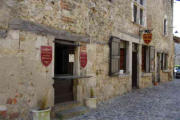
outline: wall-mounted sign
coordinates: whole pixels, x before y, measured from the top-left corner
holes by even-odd
[[[47,67],[48,66],[49,66],[52,60],[52,47],[50,46],[41,46],[41,61],[43,65]]]
[[[143,37],[144,43],[149,44],[152,40],[152,33],[146,33],[142,35],[144,36]]]
[[[87,64],[87,57],[86,46],[81,46],[80,49],[80,63],[81,67],[85,68]]]
[[[69,54],[69,62],[72,63],[74,62],[74,54]]]

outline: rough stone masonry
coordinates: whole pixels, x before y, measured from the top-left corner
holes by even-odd
[[[17,118],[22,118],[27,119],[30,109],[39,106],[39,102],[45,95],[49,106],[54,106],[54,100],[56,99],[55,92],[56,91],[53,86],[54,82],[54,56],[55,40],[58,37],[68,42],[80,44],[81,45],[75,49],[75,59],[73,71],[73,76],[80,76],[73,80],[73,91],[74,101],[78,101],[83,104],[86,97],[89,97],[91,88],[93,88],[99,103],[115,96],[121,95],[132,90],[132,57],[133,45],[137,44],[137,58],[138,62],[137,67],[137,83],[139,88],[145,88],[153,85],[153,83],[158,81],[158,69],[159,71],[160,81],[165,82],[172,80],[172,73],[174,61],[174,46],[172,30],[172,23],[173,5],[171,4],[172,0],[144,0],[143,15],[144,25],[141,25],[133,21],[133,5],[141,6],[142,5],[132,0],[55,0],[1,0],[0,3],[0,75],[0,109],[7,109],[4,111],[0,112],[0,117],[12,119]],[[126,68],[126,73],[114,76],[109,76],[110,66],[110,53],[111,49],[109,45],[109,41],[112,36],[122,41],[127,41]],[[149,46],[155,47],[154,59],[152,60],[154,64],[154,71],[144,72],[142,70],[142,46]],[[43,46],[53,46],[53,56],[52,62],[48,67],[44,67],[41,62],[41,54],[40,47]],[[80,46],[85,46],[86,46],[88,63],[84,69],[80,65]],[[164,69],[159,70],[158,68],[158,54],[162,53],[167,53],[167,65],[166,70]],[[152,31],[152,40],[150,44],[146,45],[143,40],[140,31],[148,29]],[[167,34],[164,34],[164,20],[166,19]],[[18,19],[24,21],[20,24],[13,23],[13,21]],[[140,11],[138,10],[137,14],[140,15]],[[139,16],[136,21],[140,21]],[[83,76],[92,76],[88,78]],[[36,26],[28,26],[32,24]]]

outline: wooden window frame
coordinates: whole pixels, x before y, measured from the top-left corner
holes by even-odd
[[[167,19],[164,19],[163,24],[164,28],[163,26],[163,34],[166,35],[167,35]]]
[[[127,67],[127,43],[128,42],[124,41],[121,40],[120,44],[123,43],[124,44],[124,48],[123,48],[120,47],[120,70],[124,70],[124,74],[127,70],[126,71]],[[123,56],[124,60],[123,61],[123,68],[121,68],[121,64],[122,64],[121,62],[122,58],[121,60],[122,57]],[[123,52],[124,55],[122,55],[121,52],[122,49],[124,50],[124,54]]]
[[[127,42],[116,37],[111,37],[110,40],[109,44],[110,46],[110,62],[109,66],[110,64],[109,74],[110,76],[114,76],[119,75],[119,71],[122,70],[120,66],[121,65],[120,61],[121,63],[121,52],[120,43],[121,45],[123,41],[124,43],[122,44],[125,44],[123,50],[124,48],[124,64],[123,69],[125,74],[127,71]],[[118,46],[115,46],[116,45]]]
[[[134,4],[133,7],[133,22],[137,23],[138,22],[138,18],[137,20],[138,16],[138,8],[136,4]]]
[[[142,48],[142,59],[141,57],[142,61],[142,67],[141,65],[142,69],[141,68],[142,72],[147,73],[148,73],[156,71],[155,70],[155,47],[153,46],[147,46],[143,45]]]
[[[133,6],[132,7],[133,11],[132,9],[133,13],[132,11],[133,17],[132,16],[133,19],[132,20],[133,22],[142,26],[145,26],[145,17],[146,19],[145,14],[146,8],[146,4],[145,0],[143,0],[142,4],[141,1],[142,0],[131,0],[133,1],[132,4]],[[135,8],[134,10],[135,5],[137,8],[136,13],[136,17],[135,14]],[[140,12],[141,11],[143,12]]]
[[[162,53],[161,54],[161,70],[168,70],[168,54],[164,52]]]

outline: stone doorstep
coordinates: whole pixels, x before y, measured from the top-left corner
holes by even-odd
[[[81,106],[82,106],[82,104],[78,102],[74,101],[70,102],[67,102],[58,104],[54,106],[54,111],[57,112],[68,110],[74,107]]]
[[[87,108],[81,104],[77,102],[67,102],[69,103],[65,103],[57,105],[56,105],[54,109],[55,115],[55,119],[52,120],[60,120],[67,119],[77,116],[84,114],[87,112],[88,112],[88,108]]]

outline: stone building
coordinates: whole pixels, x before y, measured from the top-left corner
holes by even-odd
[[[134,88],[144,88],[152,86],[156,82],[164,82],[172,80],[174,60],[174,44],[172,30],[173,14],[173,0],[1,0],[0,9],[0,83],[0,105],[7,108],[8,115],[14,117],[26,115],[28,110],[33,107],[37,107],[40,100],[45,96],[48,101],[48,105],[51,106],[70,101],[77,101],[83,104],[85,99],[90,96],[90,92],[92,88],[99,102],[107,100],[115,96],[121,95],[130,91]],[[147,45],[143,39],[143,35],[147,33],[152,35],[152,40]]]
[[[175,65],[180,65],[180,38],[176,36],[174,36],[175,48]]]

